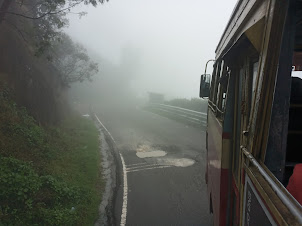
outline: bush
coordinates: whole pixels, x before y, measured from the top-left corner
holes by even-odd
[[[41,182],[39,176],[35,173],[30,164],[24,163],[23,162],[13,158],[0,157],[0,190],[1,210],[0,208],[1,223],[20,224],[23,217],[30,219],[32,217],[26,214],[32,210],[34,200],[31,198],[37,193],[41,186]]]
[[[83,191],[75,187],[69,186],[65,183],[49,175],[45,176],[39,176],[32,167],[31,164],[23,162],[14,158],[0,157],[0,198],[1,202],[0,211],[0,224],[9,225],[30,225],[34,224],[39,225],[72,225],[77,221],[76,207],[82,202],[86,202],[88,201],[86,196],[81,195]]]
[[[98,206],[101,200],[102,186],[102,178],[100,173],[100,164],[98,131],[91,121],[75,115],[71,118],[55,126],[40,126],[33,117],[29,115],[26,109],[19,106],[14,102],[10,90],[0,84],[0,208],[0,225],[92,225],[98,216]]]

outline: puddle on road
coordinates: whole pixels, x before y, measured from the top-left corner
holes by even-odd
[[[138,148],[136,153],[137,157],[142,158],[158,157],[162,157],[166,155],[167,153],[164,151],[156,149],[148,145],[140,145],[142,146],[138,146],[140,147]]]
[[[143,152],[137,152],[136,155],[140,158],[144,158],[157,157],[161,157],[166,155],[167,153],[163,151],[159,150],[155,151]]]
[[[195,162],[194,160],[187,158],[171,158],[163,157],[167,155],[167,152],[164,151],[154,147],[147,145],[141,145],[137,148],[136,153],[137,157],[142,158],[155,158],[157,163],[157,164],[165,166],[185,167],[187,167],[192,166]]]
[[[195,162],[194,160],[186,158],[162,158],[157,160],[158,164],[165,165],[167,165],[179,167],[185,167],[192,166]]]

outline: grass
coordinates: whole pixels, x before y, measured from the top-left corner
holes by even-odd
[[[59,132],[55,132],[53,136],[53,143],[59,148],[63,146],[65,150],[51,160],[47,168],[49,172],[74,186],[80,187],[89,192],[90,198],[90,203],[81,207],[81,219],[87,218],[87,221],[79,220],[80,225],[91,225],[95,221],[98,214],[98,206],[101,201],[101,193],[102,187],[100,171],[100,162],[99,147],[98,132],[92,121],[78,116],[74,116],[61,124],[59,128]]]
[[[56,126],[41,126],[27,113],[26,109],[18,107],[14,102],[9,90],[0,86],[0,204],[0,225],[93,225],[98,216],[98,207],[101,201],[103,186],[100,163],[98,131],[91,120],[75,115]]]

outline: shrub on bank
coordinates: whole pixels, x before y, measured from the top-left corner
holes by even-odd
[[[55,127],[41,126],[27,113],[26,109],[18,107],[12,99],[7,89],[0,89],[0,205],[0,225],[92,225],[98,217],[98,206],[101,200],[101,193],[103,187],[100,169],[100,162],[98,132],[92,121],[79,116],[74,116]]]

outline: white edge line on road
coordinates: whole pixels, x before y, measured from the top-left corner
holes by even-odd
[[[133,172],[142,171],[154,169],[159,169],[173,167],[171,166],[160,166],[156,167],[152,167],[146,168],[142,168],[131,170],[131,169],[127,171],[128,173]]]
[[[123,197],[123,199],[122,212],[120,225],[123,226],[127,225],[126,224],[127,210],[127,200],[128,192],[127,177],[127,173],[125,164],[124,159],[121,153],[120,154],[119,152],[122,163],[123,169],[123,173],[124,179],[123,177],[124,182]]]
[[[122,209],[121,220],[120,224],[121,226],[125,226],[126,225],[127,209],[128,190],[127,179],[127,172],[125,162],[123,157],[121,153],[119,152],[120,157],[121,159],[123,171],[123,180],[124,184],[123,189],[123,202]],[[99,119],[95,113],[95,116],[98,121],[101,125],[106,131],[109,135],[113,141],[115,145],[116,143],[112,135],[111,134]]]
[[[116,144],[116,143],[112,135],[111,134],[99,119],[95,113],[95,116],[98,121],[101,125],[106,131],[109,135],[111,139],[112,139],[115,144]]]

